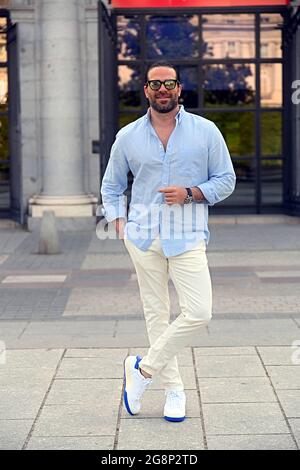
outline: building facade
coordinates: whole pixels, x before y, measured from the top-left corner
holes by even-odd
[[[148,64],[159,59],[167,59],[179,67],[183,88],[182,102],[187,110],[213,120],[218,126],[226,139],[237,175],[237,184],[235,193],[210,211],[217,213],[281,213],[300,216],[300,2],[276,1],[238,1],[164,0],[160,1],[120,0],[101,2],[94,0],[7,0],[0,0],[0,217],[12,217],[34,229],[45,209],[53,209],[63,225],[70,227],[94,225],[101,180],[109,157],[109,150],[117,130],[146,112],[147,104],[143,92],[143,77]],[[129,174],[129,192],[132,179]]]

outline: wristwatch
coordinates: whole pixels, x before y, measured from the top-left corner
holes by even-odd
[[[191,189],[192,188],[185,188],[187,192],[187,196],[184,201],[184,204],[188,204],[193,202],[193,195]]]

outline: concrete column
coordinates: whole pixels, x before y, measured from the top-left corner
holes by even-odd
[[[42,181],[43,185],[41,193],[30,199],[30,212],[33,217],[41,217],[45,209],[52,209],[58,217],[80,217],[93,215],[97,198],[90,194],[86,194],[84,186],[83,143],[83,116],[80,44],[79,9],[81,0],[40,0],[37,7],[39,20],[41,52],[40,57],[41,86],[40,90],[41,144]]]

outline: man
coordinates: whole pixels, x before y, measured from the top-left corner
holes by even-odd
[[[181,349],[191,344],[192,340],[211,319],[212,302],[211,283],[206,254],[206,245],[209,241],[208,218],[208,207],[228,197],[234,190],[236,178],[226,144],[220,132],[213,122],[187,112],[178,102],[182,89],[176,68],[168,62],[158,62],[149,67],[145,80],[144,91],[150,106],[146,115],[121,129],[112,147],[110,159],[103,179],[101,191],[105,217],[108,222],[114,222],[119,237],[123,239],[136,270],[150,344],[146,357],[128,356],[124,362],[125,389],[124,404],[127,412],[132,415],[138,414],[141,408],[141,399],[145,389],[152,383],[152,376],[159,374],[165,389],[166,400],[164,408],[164,418],[169,421],[184,421],[186,401],[183,384],[178,368],[176,353]],[[168,287],[169,275],[172,280],[178,295],[181,313],[170,325],[170,307]],[[130,169],[133,175],[132,195],[128,220],[125,225],[126,203],[123,195],[127,185],[127,175]]]

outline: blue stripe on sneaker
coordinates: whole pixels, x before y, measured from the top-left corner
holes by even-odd
[[[128,401],[126,389],[124,392],[124,400],[125,406],[127,410],[130,415],[134,416],[130,409]]]
[[[183,417],[175,418],[164,416],[164,419],[171,422],[180,422],[185,420],[185,416]]]
[[[124,371],[124,392],[123,396],[124,402],[126,409],[127,410],[129,414],[133,416],[133,414],[130,409],[127,396],[126,387],[126,380],[125,365],[126,357],[123,363]]]
[[[142,358],[140,356],[136,356],[136,360],[137,359],[134,367],[138,370],[139,368],[139,362],[140,362]]]

